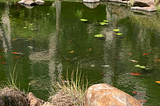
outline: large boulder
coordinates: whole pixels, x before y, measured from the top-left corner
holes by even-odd
[[[131,8],[133,10],[149,11],[149,12],[156,11],[155,0],[108,0],[112,2],[117,2],[130,4],[133,5]]]
[[[118,89],[107,84],[96,84],[92,86],[88,88],[88,89],[85,95],[85,101],[84,106],[142,106],[142,104],[137,100],[133,97],[126,93]]]
[[[6,87],[0,90],[0,106],[29,106],[29,102],[26,97],[25,93],[18,90],[18,89]]]
[[[152,12],[150,11],[156,11],[155,1],[153,0],[134,0],[134,4],[133,7],[130,8],[133,10],[139,10]]]

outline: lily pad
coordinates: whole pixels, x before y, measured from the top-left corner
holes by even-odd
[[[94,35],[94,37],[104,37],[104,35],[100,34],[96,34],[98,35]]]
[[[108,25],[108,23],[104,22],[100,22],[100,25]]]
[[[118,29],[113,29],[113,31],[118,32],[120,30]]]
[[[86,19],[80,19],[81,21],[85,22],[89,21]]]
[[[135,67],[140,67],[140,65],[135,65]]]
[[[108,22],[108,20],[103,20],[103,22]]]
[[[145,69],[147,67],[143,66],[140,66],[140,68]]]
[[[116,35],[122,35],[122,33],[116,33]]]

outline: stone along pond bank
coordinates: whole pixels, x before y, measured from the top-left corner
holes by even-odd
[[[61,90],[54,95],[50,97],[48,102],[45,101],[38,98],[31,92],[27,94],[24,93],[17,89],[6,87],[0,90],[0,102],[1,106],[142,106],[142,104],[137,100],[133,97],[126,93],[114,87],[107,84],[97,84],[90,86],[87,90],[84,96],[83,95],[84,101],[82,105],[74,103],[74,100],[76,100],[76,97],[71,97],[68,93],[67,95],[63,92]]]

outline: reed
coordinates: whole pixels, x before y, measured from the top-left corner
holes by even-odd
[[[78,71],[78,67],[75,74],[74,70],[71,75],[71,78],[68,77],[68,70],[66,76],[67,79],[61,83],[57,82],[56,83],[52,83],[53,87],[50,93],[50,95],[53,95],[49,99],[49,101],[55,105],[68,106],[83,106],[84,102],[84,96],[86,91],[88,87],[88,82],[87,78],[85,82],[84,78],[84,74],[83,77],[80,71]],[[54,91],[54,95],[53,94]]]

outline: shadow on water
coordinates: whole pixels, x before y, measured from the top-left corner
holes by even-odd
[[[14,2],[8,3],[0,3],[0,14],[1,12],[0,27],[0,81],[5,81],[9,75],[9,72],[12,71],[17,60],[19,60],[16,68],[17,80],[17,84],[21,83],[19,88],[27,90],[29,85],[29,91],[33,92],[38,97],[47,101],[49,94],[46,89],[46,88],[50,89],[52,81],[56,81],[60,82],[66,78],[67,69],[70,76],[71,72],[77,69],[77,63],[80,71],[86,76],[90,83],[90,85],[98,83],[107,83],[120,89],[132,95],[146,106],[152,105],[156,106],[160,106],[159,99],[159,85],[154,82],[160,80],[160,73],[159,42],[160,38],[158,29],[160,24],[159,18],[160,14],[158,12],[150,14],[148,13],[139,13],[131,11],[125,6],[119,4],[109,3],[101,3],[94,6],[89,4],[85,4],[78,2],[54,1],[56,2],[47,2],[43,5],[32,6],[30,7],[25,7]],[[99,39],[94,36],[100,34],[105,35]],[[80,19],[87,19],[87,22],[81,22]],[[108,20],[108,22],[104,22],[104,20]]]

